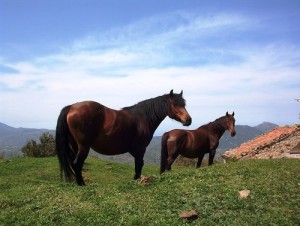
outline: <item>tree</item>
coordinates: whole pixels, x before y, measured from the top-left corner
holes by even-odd
[[[53,135],[52,135],[48,132],[44,133],[43,133],[40,138],[40,151],[41,155],[46,157],[49,156],[54,156],[56,154],[55,149],[55,139]]]
[[[29,140],[26,145],[22,147],[21,152],[25,155],[23,156],[36,157],[46,157],[53,156],[56,154],[55,149],[55,137],[48,132],[44,132],[39,138],[40,142],[38,143],[34,140]]]

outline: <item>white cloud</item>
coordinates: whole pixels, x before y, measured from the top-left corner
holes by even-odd
[[[299,96],[299,91],[292,85],[299,85],[298,72],[299,48],[288,43],[283,45],[276,45],[272,43],[263,47],[258,43],[254,43],[249,47],[239,44],[240,40],[230,40],[231,34],[225,34],[226,40],[220,40],[221,43],[229,42],[228,46],[223,47],[216,41],[226,31],[253,32],[255,21],[236,15],[231,16],[224,14],[207,17],[200,17],[182,13],[164,16],[165,22],[162,17],[143,20],[124,28],[119,31],[115,29],[101,36],[89,36],[82,40],[75,41],[73,45],[59,53],[40,57],[32,61],[6,64],[20,73],[16,74],[1,74],[0,79],[1,121],[14,126],[43,127],[54,128],[59,111],[63,106],[82,100],[91,99],[116,109],[134,104],[139,101],[167,93],[172,89],[176,92],[184,91],[184,95],[187,101],[187,108],[193,118],[193,128],[221,116],[227,111],[235,111],[239,119],[238,124],[254,124],[269,120],[278,123],[289,123],[297,120],[297,104],[289,101]],[[162,131],[181,126],[174,122],[167,120],[158,131]],[[232,63],[230,58],[235,55],[242,60]],[[284,111],[279,108],[283,102],[287,112],[283,119]],[[174,17],[179,18],[180,23],[175,22]],[[280,113],[280,119],[275,116]],[[207,62],[200,61],[207,58]]]

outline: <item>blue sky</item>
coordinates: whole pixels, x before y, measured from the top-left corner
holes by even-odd
[[[175,1],[171,0],[157,1],[129,0],[125,1],[103,0],[93,1],[41,0],[0,0],[0,122],[16,127],[55,128],[58,114],[63,106],[83,100],[94,100],[112,108],[118,109],[132,105],[142,100],[168,93],[172,88],[177,93],[182,90],[187,103],[187,109],[193,118],[192,130],[229,112],[235,111],[237,124],[254,126],[266,120],[281,125],[299,123],[300,104],[294,100],[300,97],[300,1],[259,1],[205,1],[197,0]],[[175,128],[183,128],[177,123],[167,118],[157,130],[157,134]]]

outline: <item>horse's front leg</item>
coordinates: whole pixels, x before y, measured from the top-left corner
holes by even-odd
[[[217,149],[214,149],[210,151],[209,156],[209,165],[212,165],[213,164],[213,160],[215,156],[216,150]]]
[[[144,165],[144,161],[143,159],[145,151],[144,149],[142,152],[143,153],[141,153],[134,155],[133,155],[135,159],[135,171],[134,180],[139,179],[141,176],[142,169]]]
[[[199,168],[200,167],[205,154],[206,153],[201,153],[199,157],[198,158],[197,165],[196,163],[196,168]]]

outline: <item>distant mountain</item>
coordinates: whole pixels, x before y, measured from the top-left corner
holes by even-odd
[[[5,157],[11,157],[21,155],[20,149],[31,139],[38,141],[40,136],[45,132],[49,132],[54,135],[55,131],[54,130],[40,129],[20,128],[16,128],[0,123],[0,153],[4,152]],[[272,123],[265,122],[256,126],[252,127],[245,125],[236,125],[236,131],[237,133],[235,137],[231,137],[227,130],[220,140],[220,143],[217,152],[218,157],[226,151],[254,138],[255,137],[265,132],[278,126]],[[145,164],[160,164],[160,152],[161,136],[155,136],[147,148],[144,159]],[[90,155],[109,160],[121,162],[134,163],[134,159],[130,154],[126,154],[113,156],[109,156],[101,155],[91,150]]]
[[[264,133],[276,128],[277,126],[278,128],[278,125],[268,122],[264,122],[256,126],[253,127],[263,132]]]
[[[5,157],[12,157],[16,156],[21,155],[20,149],[31,139],[38,141],[40,136],[45,132],[49,132],[54,135],[54,130],[41,129],[21,128],[16,128],[12,127],[0,122],[0,153],[3,152]]]

